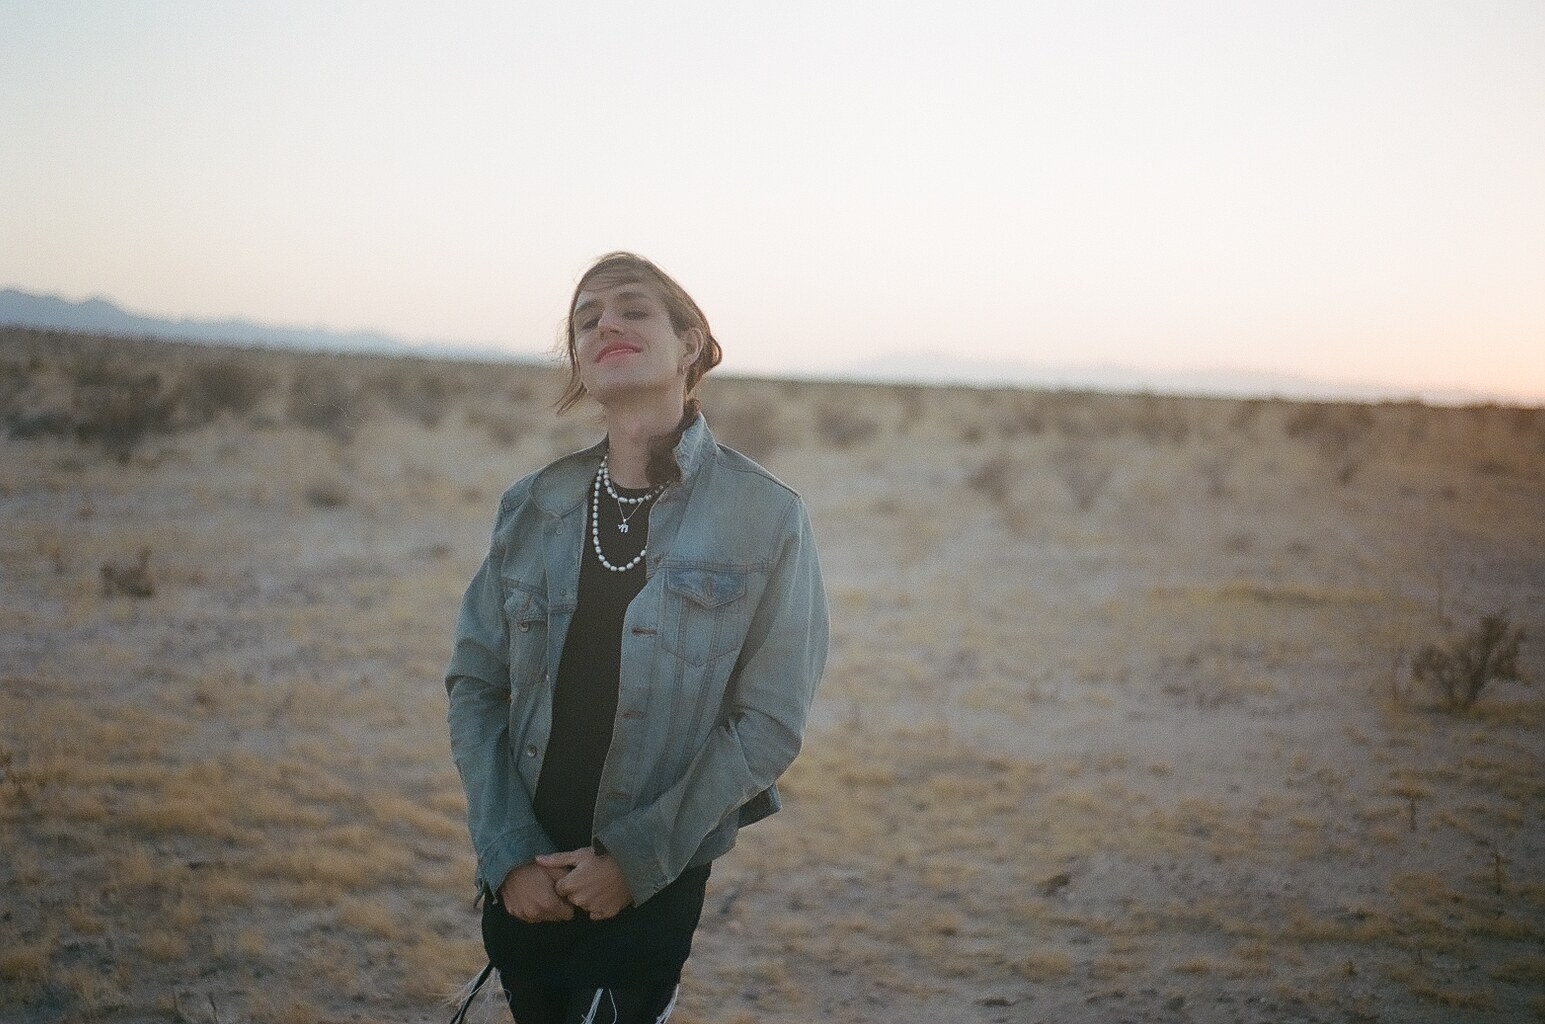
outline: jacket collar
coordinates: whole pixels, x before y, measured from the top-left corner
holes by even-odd
[[[587,499],[588,488],[607,449],[607,439],[603,439],[592,446],[559,459],[540,470],[531,485],[532,501],[546,513],[560,518],[582,507]],[[667,492],[678,486],[685,490],[690,489],[693,479],[716,446],[703,415],[699,411],[672,452],[682,470],[682,481],[667,488]]]

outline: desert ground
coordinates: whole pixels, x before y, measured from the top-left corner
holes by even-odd
[[[784,781],[785,807],[718,863],[675,1020],[686,1022],[1485,1021],[1545,1018],[1545,409],[1309,403],[711,378],[701,393],[714,431],[801,491],[811,508],[831,599],[833,650],[803,751]],[[593,419],[551,415],[558,379],[552,367],[262,351],[2,330],[0,345],[0,1020],[143,1022],[445,1021],[458,988],[482,967],[463,799],[448,747],[442,674],[460,593],[485,552],[498,495],[520,475],[599,436]],[[1414,669],[1498,613],[1523,634],[1513,673],[1502,664],[1470,707],[1453,707]],[[508,1019],[486,1000],[474,1019]]]

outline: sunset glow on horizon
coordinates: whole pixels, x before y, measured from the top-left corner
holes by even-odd
[[[599,252],[634,248],[675,274],[708,312],[732,370],[763,373],[825,373],[910,351],[1046,365],[1103,364],[1162,370],[1222,367],[1420,389],[1461,389],[1545,403],[1545,5],[1486,3],[1240,5],[1190,1],[1157,7],[1133,2],[868,6],[368,4],[0,3],[0,285],[80,299],[99,294],[146,315],[314,324],[532,353],[550,346],[576,274]]]

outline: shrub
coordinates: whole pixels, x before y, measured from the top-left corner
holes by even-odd
[[[965,482],[968,488],[987,497],[995,503],[1002,504],[1008,499],[1012,486],[1013,465],[1007,457],[999,455],[989,459],[967,475]]]
[[[107,562],[102,565],[100,571],[103,582],[103,597],[125,596],[138,599],[153,597],[155,588],[149,569],[150,548],[140,549],[137,562],[131,563]]]
[[[273,384],[272,376],[260,369],[246,365],[236,358],[228,357],[213,362],[197,364],[187,372],[178,389],[178,399],[185,416],[194,424],[204,424],[216,419],[223,411],[239,418],[249,413]]]
[[[1183,444],[1190,434],[1190,426],[1179,400],[1172,398],[1162,398],[1152,395],[1140,395],[1136,400],[1137,406],[1132,415],[1130,425],[1134,433],[1150,445],[1165,443],[1177,446]]]
[[[1418,653],[1412,664],[1414,678],[1436,686],[1444,710],[1455,711],[1467,709],[1475,703],[1487,683],[1493,680],[1518,680],[1518,655],[1524,631],[1510,626],[1507,614],[1499,612],[1484,617],[1473,631],[1452,641],[1447,646],[1427,645]]]
[[[309,485],[305,493],[306,500],[311,506],[321,509],[336,509],[347,504],[350,498],[348,487],[341,481],[329,478],[314,481]]]
[[[321,367],[307,373],[304,368],[299,369],[291,385],[289,417],[292,423],[312,429],[326,431],[344,440],[351,439],[357,418],[358,387],[330,368]]]
[[[169,431],[175,400],[163,391],[159,373],[139,374],[132,371],[108,368],[91,368],[79,373],[75,382],[73,403],[76,411],[76,434],[81,441],[99,440],[107,452],[126,464],[139,442],[148,433]]]
[[[760,398],[747,401],[715,403],[711,415],[714,434],[731,447],[756,462],[765,463],[778,451],[788,446],[790,442],[789,432],[785,426],[781,408],[775,403]]]
[[[818,434],[825,443],[839,450],[845,450],[865,441],[875,434],[879,425],[873,420],[844,405],[832,404],[820,408],[817,413],[816,424]]]
[[[1290,438],[1317,442],[1328,456],[1341,453],[1349,446],[1363,439],[1372,429],[1375,423],[1372,411],[1364,405],[1341,403],[1312,402],[1301,405],[1284,422],[1284,432]]]
[[[440,424],[451,401],[461,390],[443,374],[427,368],[422,364],[410,361],[379,377],[373,384],[394,412],[414,419],[427,429],[434,429]]]
[[[1082,445],[1070,444],[1054,452],[1052,458],[1054,471],[1067,488],[1080,512],[1089,512],[1099,496],[1104,490],[1112,475],[1112,469],[1096,461],[1089,450]]]

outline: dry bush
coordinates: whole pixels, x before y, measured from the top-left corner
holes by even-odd
[[[1183,444],[1190,434],[1192,428],[1186,417],[1184,406],[1177,399],[1166,399],[1151,395],[1136,396],[1136,409],[1132,412],[1129,424],[1131,431],[1149,444],[1168,444],[1177,446]]]
[[[1329,453],[1341,450],[1364,437],[1372,430],[1375,421],[1372,411],[1365,405],[1346,403],[1313,402],[1302,404],[1284,422],[1284,432],[1289,438],[1317,442]]]
[[[1316,402],[1301,405],[1285,419],[1283,430],[1287,437],[1315,444],[1324,458],[1334,463],[1334,478],[1343,486],[1348,485],[1359,471],[1366,456],[1370,434],[1376,423],[1372,408],[1362,404]]]
[[[360,390],[358,385],[333,368],[327,366],[301,367],[297,369],[290,388],[289,418],[292,423],[311,429],[325,431],[343,440],[350,440],[360,420],[359,409]]]
[[[1269,403],[1265,400],[1257,399],[1248,399],[1235,402],[1233,410],[1228,419],[1227,423],[1228,429],[1232,432],[1251,435],[1255,424],[1259,419],[1262,411]]]
[[[1205,484],[1208,498],[1219,499],[1226,497],[1228,493],[1227,478],[1237,459],[1237,452],[1220,450],[1214,450],[1195,461],[1195,465]]]
[[[850,405],[834,401],[817,408],[815,426],[818,437],[826,444],[838,450],[845,450],[869,440],[878,431],[879,425],[875,419],[854,409]]]
[[[163,390],[161,376],[157,372],[145,373],[102,364],[82,368],[75,378],[73,399],[74,417],[73,429],[78,439],[85,442],[99,442],[106,453],[126,464],[139,443],[147,434],[167,431],[172,427],[175,399]]]
[[[998,432],[1006,439],[1013,439],[1022,435],[1039,436],[1047,429],[1047,417],[1043,407],[1042,396],[1029,392],[1008,393],[997,411],[996,422]]]
[[[439,425],[450,405],[464,390],[446,374],[434,369],[430,364],[413,361],[406,361],[376,376],[368,388],[383,397],[390,409],[399,414],[411,417],[428,430]]]
[[[1104,490],[1113,474],[1113,469],[1097,461],[1086,445],[1068,444],[1057,449],[1052,455],[1053,468],[1058,478],[1067,488],[1079,511],[1087,513]]]
[[[794,434],[784,420],[783,407],[771,400],[758,398],[741,401],[720,401],[715,403],[709,416],[712,430],[717,439],[756,462],[765,463],[780,450],[791,446]]]
[[[140,550],[137,561],[132,563],[106,562],[99,568],[103,584],[103,597],[123,596],[139,599],[152,597],[155,591],[154,582],[148,568],[151,551],[147,546]]]
[[[998,455],[988,459],[967,475],[965,482],[968,488],[987,497],[996,504],[1002,505],[1008,501],[1012,489],[1014,468],[1012,461],[1006,456]]]
[[[350,497],[349,487],[342,481],[333,477],[313,481],[306,489],[305,496],[307,503],[316,508],[323,509],[335,509],[348,504]]]
[[[176,401],[181,417],[195,426],[207,423],[226,413],[238,418],[247,416],[276,383],[273,374],[238,357],[229,356],[195,363],[184,375],[176,390]]]
[[[502,447],[510,447],[516,444],[524,437],[539,430],[528,414],[499,407],[491,411],[486,409],[469,411],[466,416],[467,425],[482,428],[491,442]]]
[[[1437,689],[1442,708],[1452,712],[1470,709],[1489,682],[1519,679],[1518,656],[1523,636],[1523,630],[1511,626],[1505,612],[1484,616],[1474,630],[1443,645],[1426,645],[1412,661],[1412,674],[1417,680],[1431,684]]]

